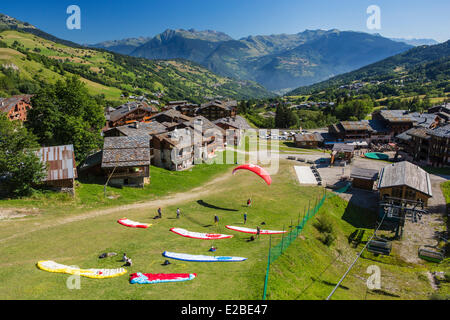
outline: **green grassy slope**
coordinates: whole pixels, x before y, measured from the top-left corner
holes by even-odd
[[[69,209],[64,213],[49,212],[24,219],[4,221],[0,225],[0,239],[8,238],[2,242],[0,253],[5,259],[0,265],[0,298],[7,299],[261,299],[269,237],[265,237],[253,242],[247,242],[249,236],[224,229],[225,224],[242,225],[244,212],[248,212],[247,227],[254,227],[264,221],[266,228],[279,229],[298,217],[298,208],[306,205],[308,201],[321,193],[321,189],[298,186],[291,165],[283,163],[278,174],[273,176],[273,184],[269,187],[259,178],[252,173],[242,172],[232,176],[230,167],[227,177],[206,196],[191,201],[178,203],[163,208],[163,220],[153,220],[158,205],[138,210],[128,210],[60,224],[61,219],[70,218],[72,214]],[[121,265],[117,258],[98,260],[97,255],[110,251],[124,253],[133,258],[134,266],[127,270],[131,272],[194,272],[199,275],[194,281],[150,286],[129,285],[127,276],[107,280],[81,279],[81,290],[68,290],[65,285],[68,275],[54,274],[38,270],[35,265],[40,260],[49,259],[65,264],[86,267],[117,267]],[[212,242],[181,237],[170,232],[170,227],[180,227],[199,232],[217,232],[233,234],[234,238],[213,242],[218,249],[216,254],[248,257],[247,261],[240,263],[192,263],[177,261],[166,267],[161,265],[165,259],[161,255],[164,250],[197,254],[207,254]],[[121,226],[115,221],[125,216],[134,220],[154,224],[149,229],[141,230],[132,229]],[[254,206],[250,208],[243,207],[248,197],[252,197]],[[220,227],[213,226],[213,218],[216,213],[220,218]],[[176,207],[181,207],[182,215],[180,220],[175,219]],[[167,184],[174,185],[174,180],[167,180]]]
[[[255,97],[266,97],[272,95],[261,86],[252,82],[235,80],[219,76],[196,64],[185,60],[150,60],[126,56],[101,50],[69,46],[48,40],[29,33],[10,30],[0,31],[0,40],[7,48],[0,48],[0,64],[4,68],[12,64],[19,68],[19,73],[22,78],[39,83],[50,83],[59,79],[65,74],[78,74],[87,84],[92,94],[104,94],[107,99],[119,99],[123,91],[139,94],[159,91],[163,91],[166,95],[165,99],[189,99],[193,101],[200,101],[206,96],[222,96],[237,99]]]
[[[314,299],[326,299],[357,255],[373,232],[372,227],[375,221],[373,212],[351,205],[337,196],[327,200],[317,216],[327,216],[332,223],[336,240],[330,247],[325,246],[318,238],[320,234],[313,225],[312,221],[305,229],[302,238],[295,241],[279,259],[272,264],[267,295],[267,299],[286,299],[291,300]],[[398,258],[397,251],[398,247],[394,244],[391,256],[376,256],[369,252],[365,251],[333,296],[333,300],[350,300],[428,299],[433,292],[425,272],[435,267],[425,262],[420,265],[409,264]],[[379,267],[381,272],[381,290],[368,290],[366,284],[367,280],[370,275],[366,269],[373,264]],[[357,229],[366,229],[362,242],[356,247],[348,243],[348,236]]]
[[[361,68],[357,70],[334,77],[328,80],[311,85],[298,88],[288,93],[289,96],[302,95],[323,90],[335,89],[343,85],[347,85],[355,82],[386,81],[405,80],[405,86],[430,84],[428,82],[433,82],[440,87],[448,86],[450,49],[450,40],[443,43],[431,46],[422,46],[413,48],[407,51]]]

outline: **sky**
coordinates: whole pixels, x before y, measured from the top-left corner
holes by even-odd
[[[42,0],[38,1],[24,0],[0,0],[0,12],[29,23],[50,34],[82,44],[94,44],[102,41],[144,36],[150,37],[169,29],[179,29],[214,30],[224,32],[236,39],[251,35],[292,34],[306,30],[322,29],[327,30],[332,29],[360,31],[370,33],[378,33],[385,37],[406,38],[430,38],[442,42],[450,39],[450,23],[448,17],[450,10],[450,1],[446,0],[333,0],[158,0]],[[70,15],[66,10],[71,4],[80,7],[81,29],[68,29],[66,22]],[[372,13],[368,14],[366,8],[374,4],[380,8],[380,29],[368,29],[367,22]]]

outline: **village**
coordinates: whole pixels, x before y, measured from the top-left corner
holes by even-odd
[[[361,202],[379,213],[380,220],[385,212],[389,212],[388,219],[398,221],[394,226],[397,239],[405,226],[405,216],[422,217],[429,206],[436,214],[446,206],[438,182],[442,180],[439,176],[431,175],[422,168],[439,168],[448,167],[450,163],[450,107],[448,103],[430,108],[427,113],[410,112],[403,110],[380,110],[373,112],[371,120],[343,121],[324,129],[312,130],[263,130],[272,134],[259,132],[260,142],[266,139],[289,143],[288,151],[280,152],[278,156],[302,164],[295,167],[300,184],[321,186],[336,189],[350,181],[353,189],[345,196],[347,200]],[[105,111],[106,125],[103,130],[104,144],[102,149],[88,156],[86,160],[77,166],[72,145],[42,147],[38,153],[42,162],[47,164],[48,170],[45,185],[49,188],[75,194],[75,180],[80,179],[113,187],[143,187],[151,182],[151,165],[173,171],[183,171],[214,158],[220,152],[231,146],[239,146],[246,137],[245,132],[252,128],[244,118],[237,114],[237,101],[213,100],[200,105],[180,101],[173,101],[160,108],[140,100],[126,103],[116,108],[109,107]],[[27,121],[27,111],[31,109],[30,94],[1,100],[0,105],[11,121]],[[422,249],[422,256],[441,261],[445,255],[439,250]],[[371,251],[384,250],[388,245],[380,241]],[[428,245],[437,245],[431,236],[421,240]],[[310,152],[298,156],[294,153],[296,148]]]

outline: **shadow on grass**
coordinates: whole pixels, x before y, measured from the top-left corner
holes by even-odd
[[[329,286],[332,286],[334,287],[338,284],[336,283],[331,282],[324,280],[320,280],[319,282]],[[339,285],[339,288],[346,290],[349,290],[349,288],[345,286],[341,285]]]
[[[341,219],[347,222],[355,228],[370,229],[374,227],[376,223],[377,217],[377,213],[374,211],[367,208],[363,208],[358,206],[351,202],[349,202]]]
[[[239,210],[227,208],[219,207],[212,204],[207,203],[202,200],[198,200],[197,203],[202,206],[205,207],[217,210],[230,211],[234,212],[239,211]]]
[[[396,294],[390,293],[384,290],[378,289],[374,289],[376,290],[369,291],[369,293],[374,294],[387,296],[391,297],[395,297],[400,298],[401,296]]]

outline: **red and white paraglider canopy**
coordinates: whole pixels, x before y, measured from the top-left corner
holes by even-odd
[[[271,177],[266,170],[261,167],[257,165],[250,164],[247,164],[236,167],[233,171],[233,175],[234,175],[236,171],[244,169],[244,170],[248,170],[256,174],[262,178],[268,185],[271,185],[272,181]]]

